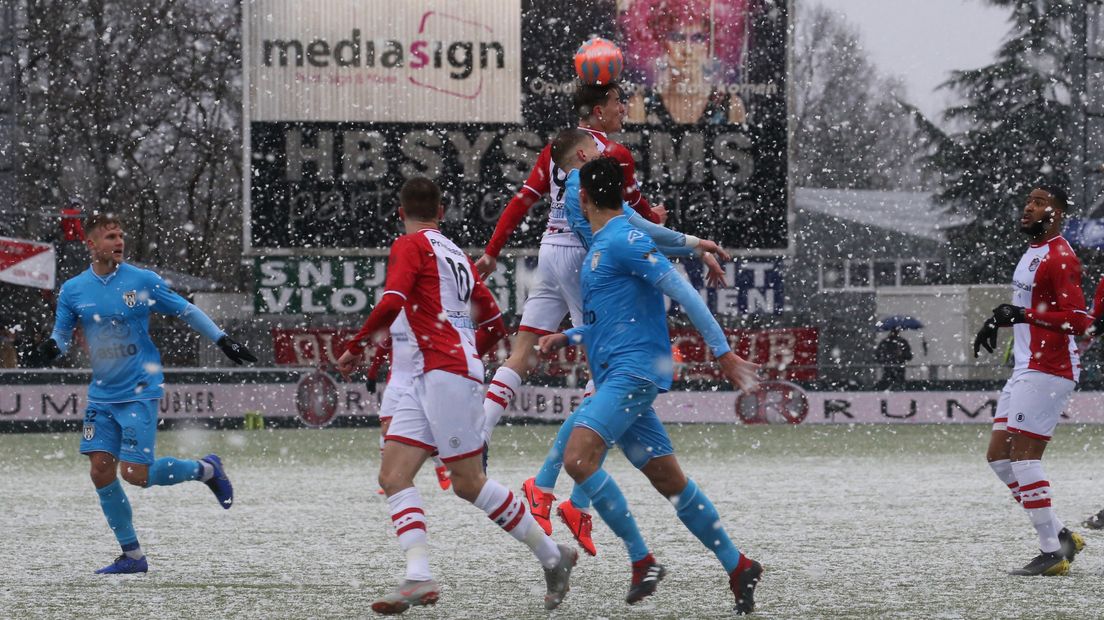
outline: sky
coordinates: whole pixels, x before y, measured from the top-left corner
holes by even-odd
[[[864,46],[873,62],[883,75],[901,77],[906,84],[909,98],[929,118],[938,122],[941,111],[957,99],[947,90],[935,91],[936,87],[946,80],[951,70],[975,68],[990,63],[1009,28],[1007,9],[993,7],[983,0],[795,0],[799,2],[819,3],[833,11],[841,14],[860,30]]]

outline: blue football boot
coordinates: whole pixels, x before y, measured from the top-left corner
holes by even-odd
[[[221,506],[225,509],[231,509],[233,501],[233,487],[226,474],[219,457],[214,454],[210,454],[200,459],[212,466],[214,470],[214,474],[212,478],[205,483],[215,495]]]
[[[113,563],[95,571],[96,574],[123,574],[146,573],[148,570],[148,564],[145,556],[135,560],[122,553]]]

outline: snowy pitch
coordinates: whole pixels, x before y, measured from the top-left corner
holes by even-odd
[[[0,435],[0,511],[5,531],[0,540],[0,616],[26,618],[111,617],[154,618],[341,618],[373,616],[368,605],[397,581],[403,564],[382,496],[376,495],[377,430],[321,430],[161,432],[158,453],[194,458],[213,450],[222,456],[237,490],[234,509],[224,512],[202,483],[144,490],[128,487],[140,540],[150,559],[149,575],[112,577],[91,574],[119,554],[88,479],[86,459],[76,454],[78,434]],[[977,426],[744,427],[731,425],[689,425],[670,429],[684,467],[712,498],[736,544],[766,566],[755,616],[767,618],[862,617],[866,618],[1093,617],[1101,613],[1100,583],[1104,573],[1104,533],[1085,532],[1088,545],[1065,578],[1013,578],[1005,573],[1035,556],[1035,536],[1027,518],[983,462],[988,429]],[[565,618],[729,618],[733,600],[718,562],[679,524],[672,508],[616,453],[607,464],[626,492],[647,541],[670,572],[655,596],[632,608],[622,603],[630,575],[623,547],[596,518],[597,558],[582,556],[563,606],[552,615]],[[544,618],[542,572],[526,548],[499,531],[481,512],[439,489],[428,467],[417,483],[426,500],[433,568],[444,589],[437,607],[411,609],[412,618]],[[1104,426],[1061,426],[1046,460],[1060,518],[1082,532],[1081,519],[1104,506]],[[552,426],[504,427],[496,431],[490,475],[514,489],[535,472],[556,429]],[[552,534],[561,542],[573,542],[559,523]],[[564,499],[571,484],[564,474],[556,491]]]

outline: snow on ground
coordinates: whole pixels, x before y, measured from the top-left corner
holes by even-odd
[[[86,460],[75,453],[78,434],[0,435],[0,516],[5,536],[0,537],[0,617],[277,618],[343,618],[371,616],[370,603],[397,580],[403,564],[382,496],[376,495],[377,434],[374,429],[349,430],[214,431],[188,430],[161,433],[158,453],[197,457],[213,450],[222,456],[238,492],[234,508],[224,512],[201,483],[145,490],[128,487],[140,539],[150,558],[151,572],[144,576],[102,577],[91,573],[119,553],[88,481]],[[671,429],[683,466],[711,496],[736,543],[766,565],[756,616],[767,618],[938,618],[1099,617],[1104,573],[1104,534],[1087,533],[1088,546],[1066,578],[1024,579],[1005,574],[1037,553],[1029,521],[990,472],[982,458],[988,430],[981,426],[744,427],[724,425],[690,425]],[[646,538],[670,573],[654,597],[631,609],[622,601],[630,576],[623,548],[603,524],[595,523],[598,558],[581,557],[570,594],[555,618],[709,618],[730,616],[731,599],[721,567],[677,521],[674,509],[616,454],[608,462],[634,508]],[[407,612],[421,618],[542,618],[543,576],[534,558],[471,506],[439,490],[428,468],[418,482],[427,504],[433,567],[444,588],[438,606]],[[1104,506],[1103,427],[1062,427],[1046,460],[1060,515],[1072,526]],[[500,428],[492,454],[491,476],[515,489],[536,470],[556,429],[539,426]],[[566,528],[558,526],[553,536],[570,543]],[[569,480],[563,476],[558,490],[566,498]]]

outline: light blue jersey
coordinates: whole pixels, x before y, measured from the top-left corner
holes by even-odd
[[[689,256],[695,253],[694,248],[686,246],[686,235],[649,221],[622,201],[622,211],[632,226],[645,232],[652,238],[661,252],[667,256]],[[592,242],[593,234],[589,223],[582,213],[579,194],[580,182],[580,174],[578,168],[569,172],[564,184],[564,210],[571,229],[582,243],[585,248],[589,248]]]
[[[90,350],[93,374],[87,397],[91,402],[112,403],[161,399],[164,380],[160,355],[149,334],[149,315],[153,312],[180,317],[206,337],[215,341],[225,335],[206,315],[171,289],[157,274],[122,263],[108,276],[98,276],[91,268],[64,283],[58,299],[55,325],[52,336],[63,354],[69,349],[74,328],[79,322]]]
[[[613,218],[594,235],[580,272],[585,326],[566,332],[576,343],[580,338],[586,347],[595,381],[600,387],[607,376],[617,374],[635,377],[653,383],[662,391],[669,389],[672,381],[673,367],[664,293],[681,304],[717,357],[731,350],[723,332],[696,291],[682,278],[648,235],[630,224],[625,215]]]

